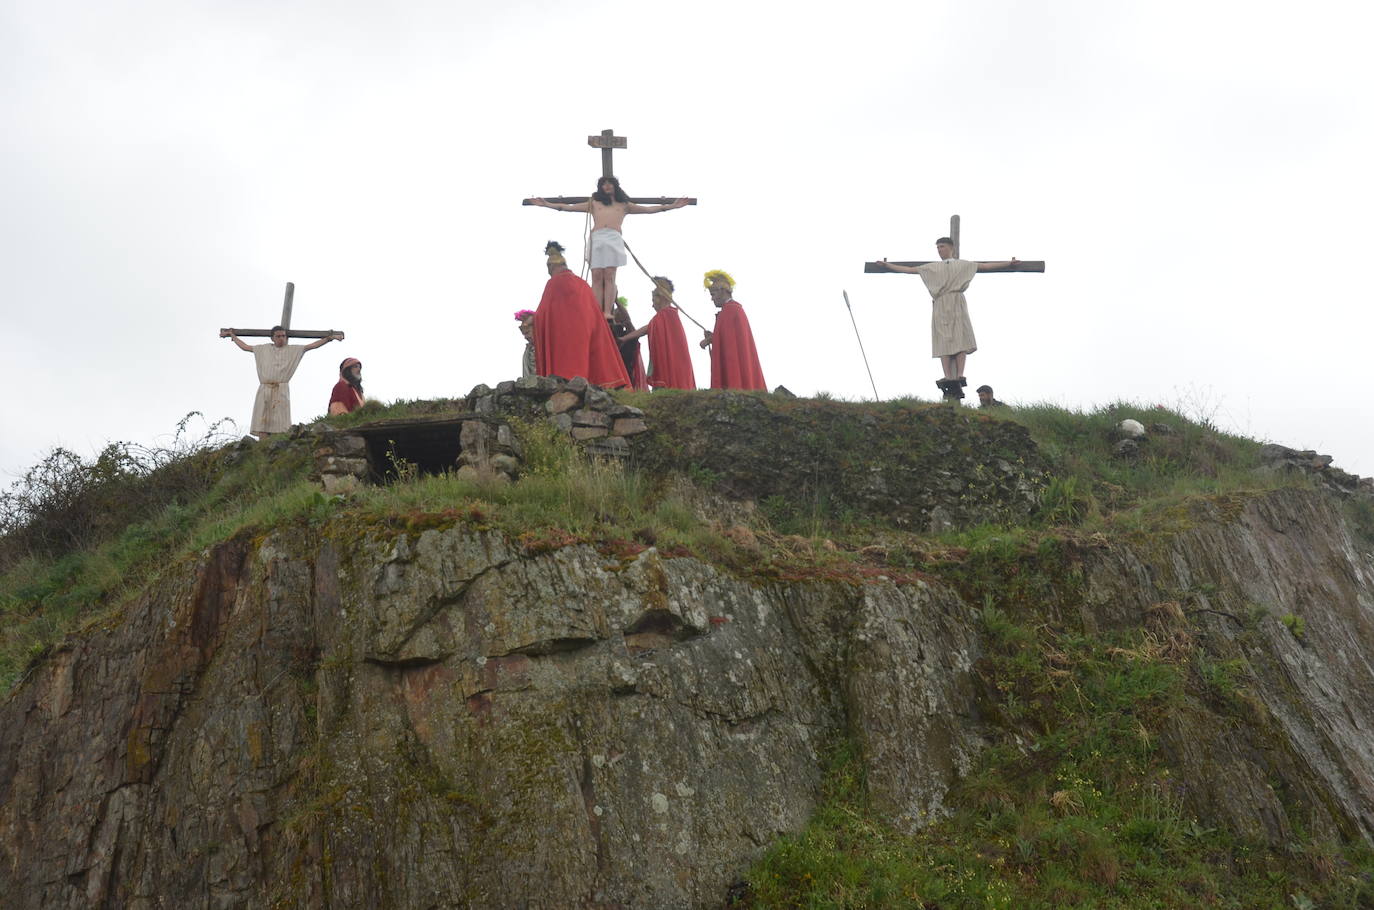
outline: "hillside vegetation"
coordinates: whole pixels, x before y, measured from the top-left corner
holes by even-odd
[[[1221,656],[1189,622],[1197,605],[1184,590],[1130,628],[1092,629],[1078,618],[1083,595],[1076,554],[1119,541],[1147,547],[1277,489],[1312,487],[1310,476],[1263,468],[1259,444],[1168,409],[1120,403],[1087,413],[1046,406],[978,411],[910,400],[868,403],[704,393],[617,394],[617,399],[642,409],[650,428],[627,466],[587,460],[563,435],[541,421],[518,426],[526,460],[516,483],[471,482],[399,469],[400,483],[331,498],[310,477],[318,424],[272,442],[228,441],[214,425],[191,441],[184,425],[165,450],[114,442],[91,460],[57,449],[0,496],[0,691],[9,693],[54,650],[70,646],[88,627],[116,625],[130,600],[166,570],[225,540],[298,527],[399,534],[459,524],[500,531],[530,554],[581,542],[621,555],[653,547],[668,555],[692,555],[748,579],[936,579],[979,606],[986,653],[977,666],[980,705],[1000,733],[951,796],[950,813],[913,834],[897,830],[870,806],[853,741],[834,742],[820,810],[805,831],[774,844],[724,900],[737,907],[1374,907],[1374,857],[1357,831],[1298,831],[1282,846],[1193,814],[1165,734],[1180,714],[1199,704],[1244,723],[1264,721],[1252,690],[1260,681],[1243,659]],[[889,488],[871,495],[854,480],[901,459],[920,477],[969,460],[983,444],[1024,448],[1026,509],[1003,513],[972,500],[1004,480],[981,475],[960,489],[978,523],[920,526]],[[336,424],[454,411],[462,402],[405,402],[349,416]],[[1134,458],[1115,457],[1113,429],[1128,416],[1154,427]],[[1374,549],[1374,505],[1356,496],[1342,505],[1362,547]],[[1234,620],[1249,631],[1267,619],[1259,609]],[[1301,616],[1267,617],[1303,637]]]

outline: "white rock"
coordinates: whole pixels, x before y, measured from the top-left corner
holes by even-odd
[[[1146,431],[1144,426],[1139,421],[1127,418],[1121,421],[1118,426],[1118,431],[1122,434],[1133,438],[1137,438],[1145,435]]]

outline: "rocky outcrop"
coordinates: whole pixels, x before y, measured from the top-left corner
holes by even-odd
[[[726,497],[765,503],[772,499],[787,511],[831,515],[846,513],[921,532],[939,532],[985,523],[1018,523],[1036,510],[1050,474],[1025,427],[962,408],[885,403],[861,408],[842,402],[734,392],[683,394],[656,394],[644,405],[648,432],[629,441],[633,460],[649,474],[684,473]]]
[[[1374,554],[1360,548],[1333,497],[1290,488],[1237,501],[1197,504],[1191,519],[1194,527],[1151,546],[1105,548],[1091,552],[1084,568],[1087,585],[1082,618],[1087,628],[1139,626],[1162,604],[1177,604],[1189,634],[1212,662],[1230,667],[1230,689],[1207,703],[1196,699],[1176,720],[1166,742],[1178,762],[1181,793],[1196,812],[1233,830],[1281,845],[1293,839],[1294,830],[1374,840]]]
[[[875,798],[908,825],[939,811],[945,789],[978,749],[980,733],[968,671],[978,654],[972,615],[951,592],[923,584],[750,584],[690,558],[667,559],[652,549],[623,561],[579,545],[531,557],[498,535],[457,528],[352,542],[273,535],[254,545],[230,543],[177,570],[115,623],[50,661],[2,710],[6,738],[0,758],[0,888],[25,906],[672,907],[713,905],[771,839],[803,826],[813,807],[825,745],[852,731],[866,747]]]
[[[0,709],[0,884],[8,907],[711,907],[774,837],[802,828],[814,806],[826,744],[843,737],[858,743],[873,804],[906,829],[940,813],[947,790],[989,739],[972,670],[980,655],[977,608],[937,580],[785,582],[738,578],[691,557],[670,558],[652,549],[621,557],[583,545],[527,551],[497,533],[458,525],[414,534],[358,533],[342,522],[233,541],[164,572],[158,583],[45,662]],[[1322,493],[1291,490],[1198,506],[1189,529],[1152,541],[1073,553],[1082,589],[1059,602],[1019,606],[1090,631],[1144,625],[1178,636],[1236,672],[1232,691],[1196,690],[1164,734],[1184,800],[1205,819],[1280,843],[1295,829],[1372,839],[1374,791],[1374,563],[1347,532],[1339,509]]]

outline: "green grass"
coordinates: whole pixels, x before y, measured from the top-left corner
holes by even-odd
[[[1161,724],[1189,693],[1191,652],[1165,646],[1144,630],[1104,638],[1018,625],[1003,611],[987,606],[981,615],[991,652],[978,669],[988,691],[988,709],[1009,735],[987,750],[948,796],[949,815],[913,835],[895,831],[872,810],[865,791],[861,758],[849,742],[833,750],[816,812],[805,831],[776,842],[750,872],[748,906],[800,908],[993,908],[1366,907],[1374,905],[1374,854],[1366,848],[1303,838],[1278,850],[1209,828],[1190,815],[1157,740]],[[1212,665],[1197,677],[1234,690],[1237,667]]]
[[[32,554],[14,559],[0,575],[0,692],[8,691],[34,663],[50,652],[66,635],[84,623],[109,614],[149,584],[164,569],[201,550],[249,529],[269,529],[331,505],[316,485],[305,480],[307,465],[302,451],[271,454],[259,445],[199,496],[187,502],[172,502],[150,518],[126,525],[117,535],[91,546],[53,559]]]

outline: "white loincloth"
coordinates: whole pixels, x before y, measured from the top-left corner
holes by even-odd
[[[594,269],[600,268],[617,267],[626,265],[627,259],[623,238],[620,232],[611,228],[602,228],[592,232],[591,240],[590,267]]]

